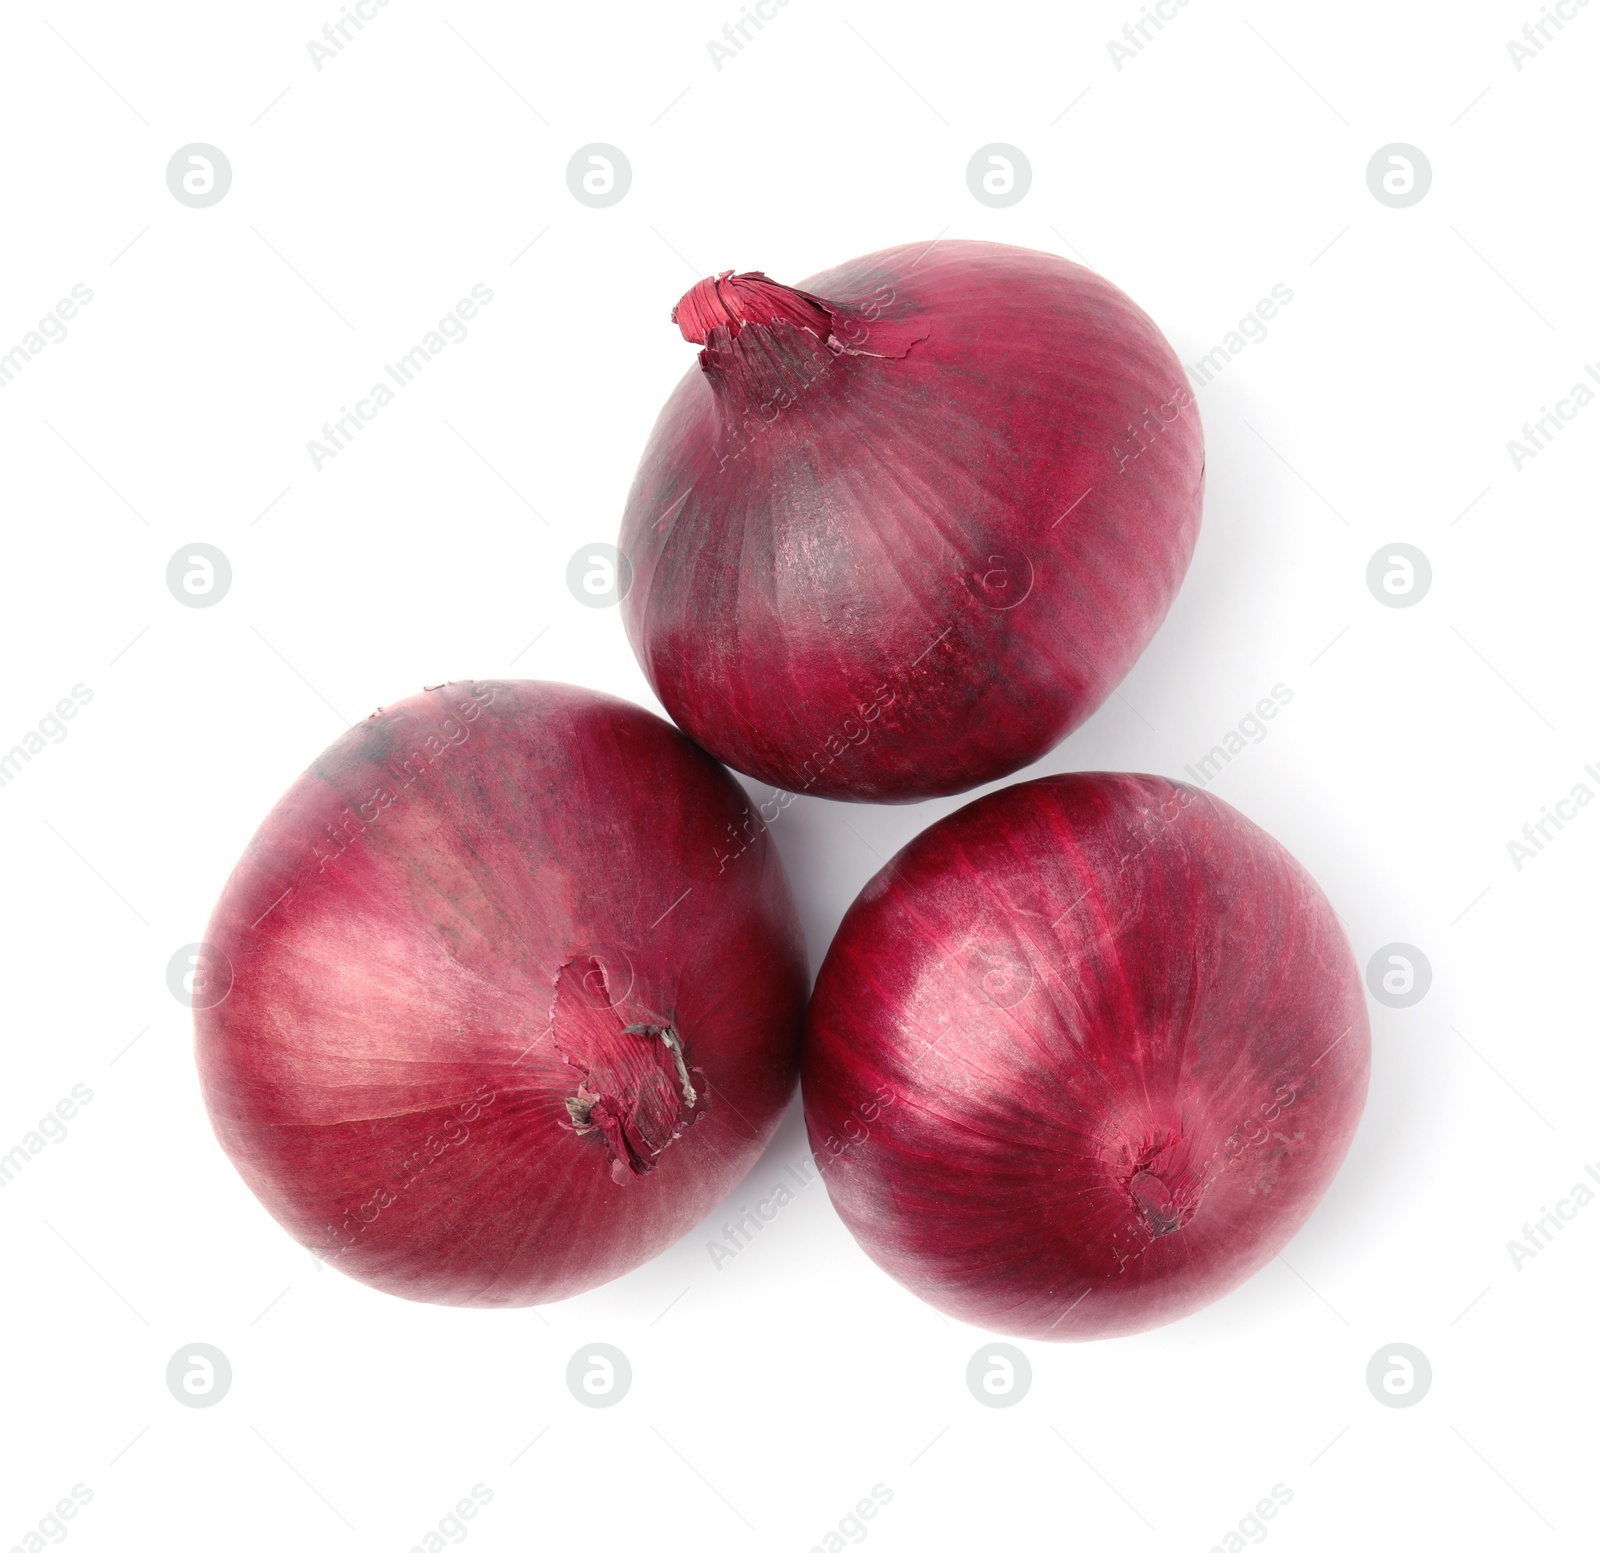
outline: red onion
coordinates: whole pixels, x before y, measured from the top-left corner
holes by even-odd
[[[808,1130],[838,1211],[869,1255],[916,1294],[953,1316],[999,1332],[1043,1339],[1088,1339],[1140,1331],[1202,1308],[1275,1256],[1311,1212],[1346,1152],[1367,1092],[1370,1040],[1360,977],[1335,913],[1306,872],[1271,838],[1219,799],[1153,776],[1077,774],[1019,784],[971,803],[919,835],[868,884],[846,916],[823,964],[809,1011],[802,1080]]]
[[[794,1088],[807,973],[798,917],[778,855],[758,829],[737,853],[726,840],[749,816],[735,780],[675,730],[642,709],[582,689],[536,682],[474,682],[440,686],[377,713],[339,738],[276,805],[228,883],[207,931],[209,953],[231,962],[232,990],[216,1007],[197,1010],[197,1050],[205,1097],[219,1139],[250,1187],[293,1236],[348,1273],[387,1292],[452,1305],[517,1305],[560,1299],[630,1270],[685,1232],[729,1192],[760,1154]]]
[[[1165,615],[1189,562],[1199,524],[1204,458],[1198,410],[1179,361],[1152,321],[1111,283],[1057,256],[981,242],[939,242],[873,253],[788,288],[757,272],[702,280],[673,312],[684,337],[705,347],[660,414],[628,499],[621,543],[635,570],[623,617],[644,671],[670,716],[718,758],[777,787],[837,798],[898,802],[962,791],[1035,761],[1094,711],[1133,663]]]

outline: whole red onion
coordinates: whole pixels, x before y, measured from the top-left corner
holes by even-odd
[[[659,416],[628,499],[621,542],[635,572],[622,612],[636,654],[669,715],[718,758],[777,787],[832,797],[897,802],[962,791],[1033,762],[1093,712],[1130,667],[1163,618],[1185,573],[1199,526],[1204,458],[1198,410],[1179,361],[1153,322],[1110,282],[1057,256],[981,242],[940,242],[876,252],[787,288],[756,272],[702,280],[673,313],[686,338],[706,346]]]
[[[339,738],[276,805],[227,884],[207,931],[209,951],[233,977],[225,999],[197,1012],[197,1052],[206,1102],[219,1139],[252,1190],[294,1237],[351,1275],[397,1295],[455,1305],[517,1305],[561,1299],[630,1270],[685,1232],[738,1182],[771,1136],[795,1082],[807,973],[798,918],[781,864],[731,776],[668,724],[635,706],[581,689],[538,682],[465,682],[437,687],[377,713]]]
[[[802,1080],[808,1129],[836,1208],[868,1254],[912,1291],[952,1315],[992,1330],[1043,1339],[1099,1338],[1143,1330],[1202,1308],[1264,1265],[1305,1221],[1344,1157],[1367,1094],[1370,1039],[1361,982],[1341,925],[1315,883],[1278,843],[1217,798],[1154,776],[1079,774],[1022,783],[971,803],[919,835],[868,884],[847,914],[822,966],[808,1016]]]

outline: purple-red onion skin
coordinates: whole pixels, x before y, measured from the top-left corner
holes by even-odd
[[[676,730],[642,709],[596,693],[546,682],[446,684],[387,708],[347,732],[295,783],[257,833],[218,902],[205,938],[231,962],[232,988],[222,1003],[196,1012],[197,1054],[205,1099],[219,1140],[262,1204],[303,1244],[350,1275],[396,1295],[450,1305],[522,1305],[561,1299],[627,1272],[670,1244],[714,1206],[754,1164],[794,1089],[807,977],[801,929],[780,861],[731,776]],[[585,1083],[623,1109],[639,1098],[644,1173],[620,1162],[598,1123],[581,1133],[567,1105]],[[651,1021],[678,1031],[697,1100],[689,1106],[665,1040],[626,1027]]]
[[[920,835],[861,891],[828,950],[808,1012],[802,1082],[808,1131],[835,1207],[867,1253],[910,1290],[948,1314],[993,1331],[1046,1340],[1082,1340],[1139,1332],[1201,1309],[1266,1264],[1305,1222],[1345,1156],[1367,1095],[1371,1043],[1362,987],[1348,942],[1326,897],[1282,846],[1218,798],[1154,776],[1080,773],[1023,783],[974,801]]]
[[[629,495],[620,541],[635,570],[622,613],[634,650],[668,714],[718,759],[780,788],[836,798],[896,803],[963,791],[1032,763],[1090,715],[1123,677],[1162,621],[1181,583],[1198,534],[1205,460],[1198,408],[1181,364],[1152,320],[1110,282],[1057,256],[990,243],[952,241],[887,249],[810,278],[782,323],[716,331],[659,416]],[[830,350],[802,320],[828,303],[847,349]],[[688,333],[714,316],[692,301],[712,284],[701,283],[676,314]]]

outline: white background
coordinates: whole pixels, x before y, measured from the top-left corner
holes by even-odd
[[[1137,4],[992,5],[937,17],[927,5],[793,0],[720,72],[706,49],[738,5],[388,5],[319,72],[305,46],[338,11],[327,5],[5,6],[0,352],[81,282],[95,300],[0,393],[0,493],[6,530],[0,747],[10,747],[80,682],[94,699],[0,794],[8,1015],[0,1062],[0,1153],[81,1082],[94,1099],[0,1194],[0,1548],[19,1544],[75,1482],[94,1492],[67,1535],[79,1548],[410,1549],[478,1482],[494,1493],[467,1536],[475,1548],[812,1549],[877,1482],[894,1498],[865,1529],[873,1548],[1211,1549],[1279,1482],[1294,1498],[1265,1529],[1277,1548],[1577,1546],[1593,1534],[1586,1422],[1595,1376],[1600,1204],[1516,1270],[1506,1244],[1595,1164],[1594,885],[1600,812],[1587,810],[1519,871],[1506,845],[1600,761],[1593,683],[1597,406],[1518,471],[1505,444],[1600,361],[1593,208],[1600,3],[1583,10],[1520,72],[1507,53],[1535,4],[1192,2],[1119,71],[1107,48]],[[806,1152],[797,1110],[727,1210],[637,1273],[565,1305],[507,1314],[411,1306],[321,1268],[256,1205],[211,1137],[192,1066],[190,1019],[165,980],[268,806],[325,745],[374,707],[451,677],[524,675],[594,685],[655,706],[613,611],[582,608],[564,581],[579,546],[612,538],[652,418],[692,356],[667,311],[696,277],[733,266],[792,280],[873,248],[940,236],[989,238],[1081,257],[1137,298],[1192,364],[1279,282],[1295,299],[1199,396],[1210,450],[1206,515],[1194,564],[1167,624],[1109,705],[1037,768],[1184,772],[1281,681],[1293,703],[1214,785],[1303,859],[1345,918],[1360,964],[1396,940],[1426,953],[1434,983],[1414,1008],[1373,1007],[1373,1093],[1346,1167],[1288,1255],[1203,1314],[1135,1339],[1028,1346],[1033,1389],[1011,1409],[980,1408],[963,1379],[984,1334],[946,1322],[877,1272],[813,1187],[720,1270],[706,1242]],[[883,810],[799,799],[777,824],[817,963],[847,902],[894,849],[962,800]],[[480,281],[495,299],[416,384],[319,473],[305,444]],[[563,1381],[573,1351],[604,1340],[630,1356],[633,1390],[610,1410],[578,1407]],[[229,1355],[233,1388],[215,1408],[179,1407],[163,1381],[169,1356],[196,1341]],[[228,555],[234,583],[213,609],[182,608],[164,583],[170,556],[200,540]],[[567,192],[568,158],[596,140],[625,150],[634,182],[617,206],[591,210]],[[226,152],[234,183],[220,204],[192,210],[167,192],[168,158],[196,140]],[[1364,581],[1374,551],[1403,540],[1428,555],[1434,583],[1414,608],[1384,608]],[[1429,1356],[1433,1388],[1416,1407],[1380,1407],[1364,1381],[1370,1356],[1399,1341]],[[1024,150],[1034,181],[1016,206],[990,210],[967,191],[968,158],[996,140]],[[1434,183],[1420,204],[1393,210],[1368,192],[1368,158],[1396,140],[1424,150]]]

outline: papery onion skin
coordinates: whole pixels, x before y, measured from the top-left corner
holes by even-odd
[[[1306,1220],[1345,1156],[1366,1096],[1371,1044],[1362,986],[1346,936],[1321,890],[1279,844],[1218,798],[1155,776],[1090,773],[1027,781],[972,802],[918,836],[869,883],[847,913],[822,966],[808,1014],[802,1083],[809,1134],[835,1206],[865,1251],[909,1289],[948,1314],[993,1331],[1046,1340],[1083,1340],[1139,1332],[1201,1309],[1266,1264]]]
[[[667,403],[650,438],[628,499],[620,543],[634,567],[622,614],[635,652],[668,714],[720,760],[779,788],[836,798],[896,803],[963,791],[1033,762],[1091,714],[1127,672],[1166,614],[1190,560],[1200,519],[1205,454],[1197,405],[1181,364],[1151,319],[1107,280],[1056,256],[997,244],[955,241],[897,247],[857,259],[788,289],[756,273],[702,281],[673,312],[683,333],[707,346]]]
[[[196,1009],[196,1048],[206,1103],[218,1138],[251,1189],[292,1235],[342,1271],[391,1294],[448,1305],[526,1305],[564,1298],[627,1272],[672,1242],[712,1208],[754,1164],[794,1089],[807,974],[801,929],[782,865],[731,776],[659,717],[611,697],[553,683],[480,681],[439,686],[380,711],[339,738],[276,805],[227,884],[207,930],[207,944],[231,961],[232,989],[216,1007]]]

